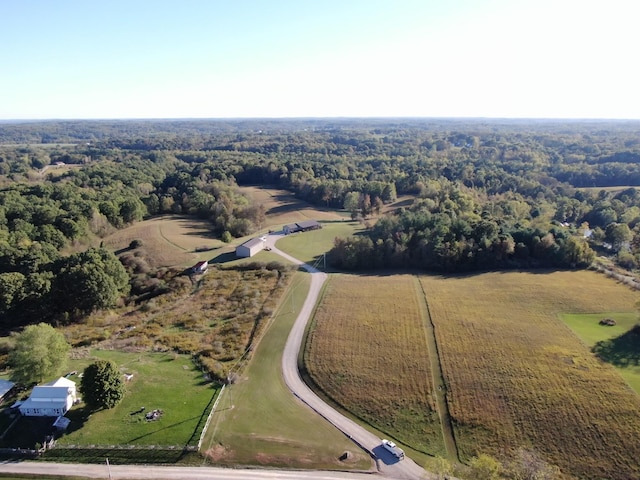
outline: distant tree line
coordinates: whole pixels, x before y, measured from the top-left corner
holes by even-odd
[[[69,321],[95,309],[113,305],[129,288],[111,253],[98,249],[66,257],[61,254],[68,246],[77,246],[154,214],[188,214],[210,221],[212,233],[226,240],[252,233],[262,226],[266,211],[238,190],[237,185],[267,185],[287,189],[317,206],[345,209],[353,218],[365,221],[370,227],[358,238],[338,239],[330,257],[340,268],[411,267],[443,271],[544,266],[575,267],[588,266],[596,250],[612,256],[620,265],[634,270],[640,263],[640,193],[640,124],[636,122],[584,122],[325,119],[321,120],[189,121],[78,121],[0,123],[0,312],[5,324],[22,323],[24,318]],[[404,196],[410,196],[403,209],[384,216],[385,206]],[[58,163],[83,165],[79,168],[43,171],[45,166]],[[108,286],[102,292],[95,286],[100,282]]]

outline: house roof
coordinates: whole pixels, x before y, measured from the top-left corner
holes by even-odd
[[[305,221],[297,222],[297,225],[302,229],[319,226],[320,225],[318,221],[314,220],[307,220]]]
[[[49,382],[43,385],[45,387],[75,387],[77,383],[73,381],[63,377],[61,377],[57,379],[57,380]],[[37,388],[39,387],[36,387],[33,389]]]
[[[255,246],[264,244],[264,241],[260,238],[256,237],[249,240],[240,245],[248,248],[251,248]]]
[[[46,401],[48,402],[60,399],[66,399],[69,394],[69,386],[35,386],[27,402],[32,400],[39,401]]]
[[[36,409],[65,408],[67,405],[67,395],[63,398],[54,398],[44,399],[30,398],[23,402],[19,407],[20,410],[23,411],[30,409]]]
[[[6,380],[0,379],[0,398],[1,398],[11,390],[15,384],[13,382]]]

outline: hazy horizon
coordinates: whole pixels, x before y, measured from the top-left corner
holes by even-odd
[[[186,0],[179,3],[146,0],[91,3],[75,0],[62,2],[6,0],[0,3],[0,16],[4,19],[0,40],[7,47],[0,52],[4,75],[0,76],[0,120],[321,118],[441,118],[596,119],[627,120],[640,119],[640,96],[636,94],[635,25],[638,8],[632,0],[613,0],[607,3],[571,0],[454,0],[448,3],[431,0],[365,0],[309,2],[248,0],[241,2]]]

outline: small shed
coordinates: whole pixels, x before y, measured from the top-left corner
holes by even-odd
[[[208,262],[206,261],[200,261],[192,267],[192,273],[197,274],[206,272],[208,268]]]
[[[266,244],[266,239],[264,236],[259,238],[253,238],[245,242],[237,247],[235,251],[237,257],[246,258],[251,257],[265,248]]]

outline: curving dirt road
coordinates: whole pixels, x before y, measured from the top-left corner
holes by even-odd
[[[360,447],[371,454],[376,461],[379,472],[388,477],[399,479],[413,480],[430,478],[429,474],[409,458],[399,461],[381,445],[381,439],[338,412],[317,396],[303,381],[300,376],[297,363],[298,354],[301,348],[305,327],[312,314],[323,284],[327,278],[327,275],[281,251],[275,245],[277,240],[283,236],[277,233],[267,236],[267,244],[273,252],[302,267],[311,274],[311,284],[308,295],[291,331],[287,340],[282,359],[282,367],[284,380],[291,392],[346,435]]]

